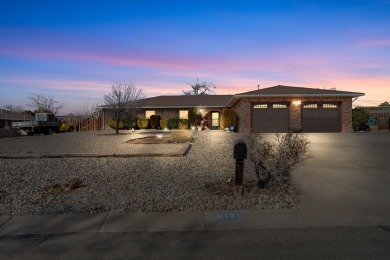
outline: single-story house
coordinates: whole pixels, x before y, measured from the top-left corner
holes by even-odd
[[[141,110],[137,117],[148,118],[152,115],[158,115],[164,119],[175,118],[186,119],[188,116],[188,110],[192,108],[199,108],[210,129],[219,129],[220,123],[220,113],[225,108],[234,108],[238,115],[238,132],[261,132],[265,133],[274,132],[286,132],[289,128],[300,129],[304,132],[352,132],[352,103],[354,99],[364,95],[364,93],[353,92],[313,88],[295,87],[278,85],[273,87],[265,88],[243,93],[232,95],[170,96],[159,96],[143,99],[139,106]]]

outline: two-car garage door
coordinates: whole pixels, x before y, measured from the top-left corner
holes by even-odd
[[[303,103],[301,106],[301,124],[303,132],[340,132],[340,114],[339,105],[336,103]],[[290,117],[289,110],[290,103],[261,103],[252,106],[252,131],[255,132],[267,133],[278,132],[288,132]]]

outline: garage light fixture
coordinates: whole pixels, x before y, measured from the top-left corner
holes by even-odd
[[[301,101],[293,101],[293,103],[292,101],[293,105],[301,105]]]

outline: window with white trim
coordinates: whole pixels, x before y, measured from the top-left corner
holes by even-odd
[[[150,116],[155,115],[155,111],[153,110],[146,110],[145,113],[145,117],[146,119],[150,119]]]
[[[267,104],[258,104],[260,105],[255,105],[254,108],[256,109],[260,109],[267,108]]]
[[[179,113],[179,119],[188,119],[188,110],[180,110]]]
[[[273,104],[272,107],[275,108],[287,108],[287,105],[285,104]]]
[[[335,104],[323,104],[323,108],[328,108],[332,109],[337,108],[337,105]]]
[[[317,108],[317,104],[307,104],[303,106],[303,108],[308,109],[316,109]]]

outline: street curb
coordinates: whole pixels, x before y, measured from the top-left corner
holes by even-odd
[[[0,159],[32,159],[55,158],[105,158],[109,157],[122,158],[145,157],[182,157],[185,155],[182,153],[163,153],[155,154],[151,153],[129,154],[118,154],[114,153],[112,154],[46,154],[42,155],[32,154],[23,155],[17,154],[4,155],[0,155]]]

